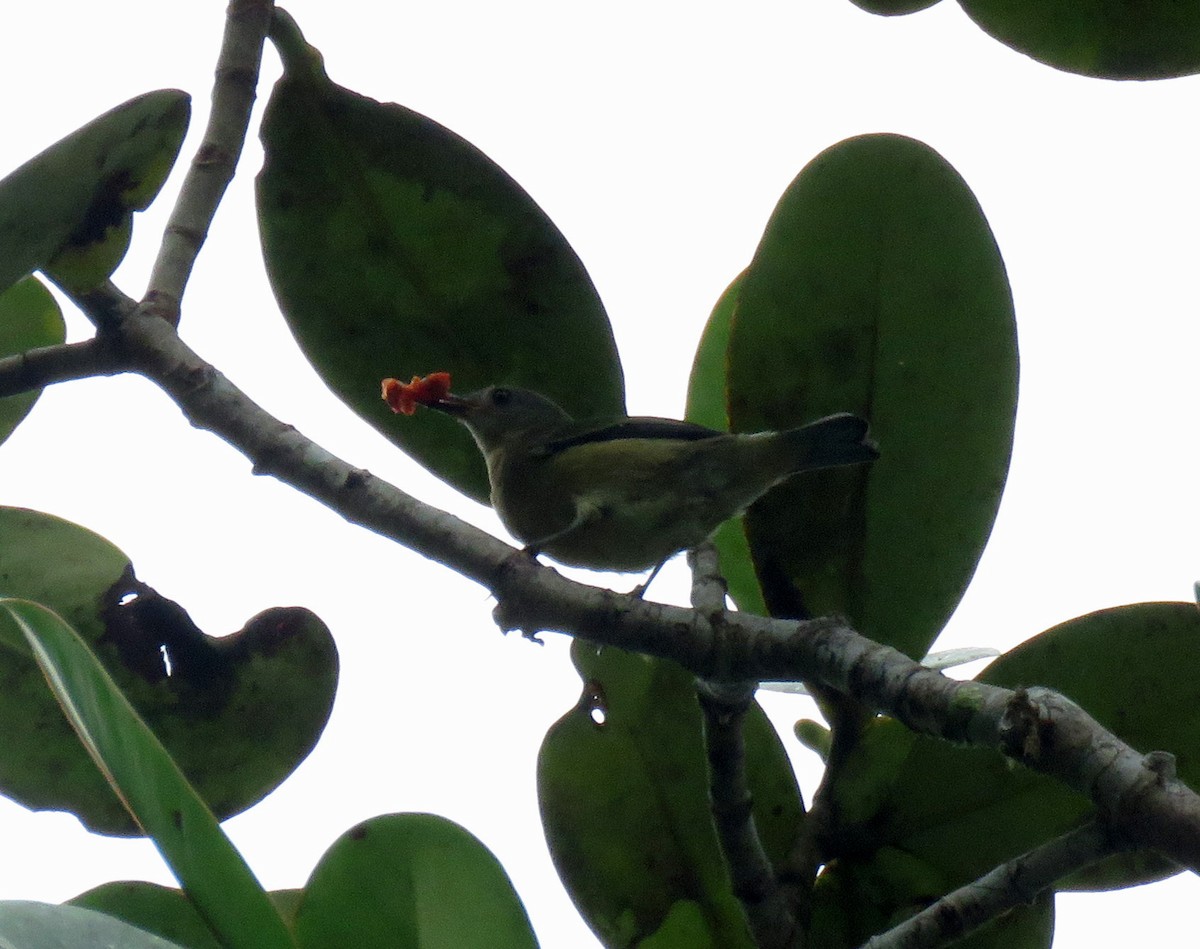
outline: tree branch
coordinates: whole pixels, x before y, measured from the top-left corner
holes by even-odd
[[[157,315],[178,324],[183,293],[218,206],[234,174],[243,147],[256,92],[264,42],[273,10],[273,0],[231,0],[227,8],[226,24],[216,68],[209,120],[202,143],[193,159],[170,218],[151,275],[144,302]]]
[[[757,687],[754,682],[711,684],[699,678],[696,683],[699,701],[704,718],[704,737],[710,772],[710,795],[715,827],[731,880],[733,893],[743,905],[758,946],[765,948],[791,946],[795,937],[796,919],[787,905],[757,831],[752,810],[753,801],[746,773],[744,722]],[[693,571],[692,607],[711,616],[725,612],[726,587],[722,578],[715,546],[709,541],[687,555]]]
[[[112,375],[127,371],[128,367],[110,338],[102,335],[86,341],[38,348],[0,359],[0,397],[41,389],[50,384],[101,375]]]
[[[675,660],[706,680],[808,680],[854,696],[869,707],[887,713],[915,731],[961,743],[997,749],[1033,769],[1055,777],[1092,799],[1105,819],[1135,846],[1154,849],[1192,870],[1200,869],[1200,798],[1153,758],[1148,762],[1066,698],[1046,689],[1011,690],[972,681],[958,682],[919,665],[895,649],[864,638],[835,618],[796,622],[722,611],[714,615],[639,599],[570,581],[493,537],[340,460],[259,407],[183,343],[170,325],[138,309],[118,327],[123,351],[137,369],[165,390],[194,424],[218,435],[251,459],[256,473],[270,474],[332,508],[348,520],[390,538],[482,584],[498,598],[495,617],[504,629],[560,631],[606,645]]]
[[[885,933],[872,937],[861,949],[933,949],[953,943],[989,921],[1020,905],[1029,903],[1058,880],[1120,849],[1106,830],[1095,821],[1046,843],[996,868],[977,880],[943,897],[919,913]]]
[[[830,743],[821,780],[812,798],[801,832],[791,852],[779,867],[779,878],[806,929],[811,921],[814,886],[821,866],[829,859],[834,832],[839,826],[840,816],[836,811],[834,789],[843,778],[848,760],[861,739],[865,727],[864,706],[854,697],[819,685],[816,689],[822,710],[830,723]]]

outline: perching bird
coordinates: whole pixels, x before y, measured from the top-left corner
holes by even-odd
[[[623,418],[600,426],[578,423],[555,402],[530,390],[491,386],[465,396],[439,395],[423,403],[455,417],[469,429],[486,460],[493,505],[506,529],[532,553],[543,552],[563,564],[599,570],[634,572],[656,568],[679,551],[701,544],[724,520],[736,515],[777,484],[802,471],[869,462],[879,455],[867,436],[868,422],[851,414],[836,414],[788,431],[730,435],[687,422],[657,418]]]

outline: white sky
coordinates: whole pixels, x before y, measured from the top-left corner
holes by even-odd
[[[1023,366],[1015,459],[1000,517],[974,583],[938,646],[1014,644],[1068,617],[1123,602],[1190,598],[1200,520],[1196,513],[1197,297],[1197,79],[1123,85],[1060,74],[993,42],[948,1],[914,17],[878,20],[839,0],[706,4],[613,2],[589,8],[535,0],[397,6],[364,0],[287,4],[339,83],[423,111],[473,141],[519,180],[559,225],[589,268],[614,323],[634,413],[679,415],[694,344],[718,292],[747,263],[781,190],[818,151],[851,134],[891,130],[925,140],[956,166],[980,199],[1006,259],[1017,307]],[[594,945],[545,857],[533,789],[535,756],[543,732],[578,696],[563,637],[549,636],[544,650],[496,633],[484,591],[355,527],[286,488],[250,476],[247,462],[211,436],[194,431],[154,387],[132,378],[82,382],[50,390],[0,457],[0,501],[54,512],[104,534],[131,555],[142,579],[187,607],[207,632],[230,632],[267,605],[308,605],[332,627],[342,655],[342,684],[331,723],[316,751],[267,802],[224,825],[267,887],[299,886],[331,840],[363,817],[418,809],[447,815],[481,837],[506,866],[546,947]],[[104,110],[152,87],[190,90],[196,114],[184,155],[198,143],[222,21],[223,3],[65,0],[5,8],[6,55],[0,58],[0,175]],[[491,515],[433,480],[331,398],[296,352],[264,280],[254,227],[251,181],[261,158],[253,136],[186,299],[182,332],[188,341],[268,409],[346,459],[493,530]],[[89,837],[70,815],[31,813],[0,799],[0,898],[61,900],[111,878],[171,879],[149,844]],[[1129,892],[1058,899],[1058,947],[1170,943],[1200,888],[1191,875]],[[140,218],[120,286],[140,296],[178,173],[160,203]],[[812,711],[802,700],[770,697],[780,728]],[[795,751],[809,791],[816,780],[811,755]],[[652,593],[683,596],[679,570]],[[260,106],[278,70],[269,51]],[[73,339],[87,335],[87,324],[68,315]]]

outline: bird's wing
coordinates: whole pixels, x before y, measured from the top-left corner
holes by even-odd
[[[628,439],[669,440],[689,441],[706,439],[723,434],[715,430],[693,423],[670,419],[649,417],[634,417],[617,422],[583,430],[550,441],[539,450],[548,456],[579,445]]]

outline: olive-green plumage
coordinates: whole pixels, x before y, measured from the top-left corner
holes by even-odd
[[[449,395],[431,406],[458,418],[471,432],[487,463],[493,506],[510,534],[536,552],[544,552],[561,563],[594,569],[632,572],[648,569],[705,540],[722,522],[742,511],[772,487],[801,471],[868,462],[878,456],[863,419],[847,414],[834,415],[788,431],[730,435],[685,422],[654,418],[627,418],[600,425],[579,424],[555,403],[537,393],[517,388],[492,387],[464,396]]]

